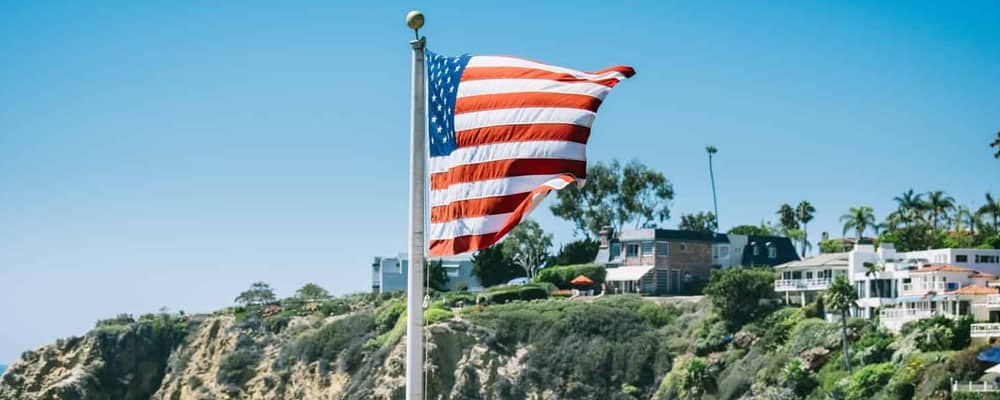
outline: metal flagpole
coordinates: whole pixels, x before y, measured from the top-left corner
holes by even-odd
[[[423,288],[425,201],[425,91],[424,62],[425,38],[419,37],[419,29],[424,25],[424,15],[418,11],[411,11],[406,15],[407,25],[415,31],[416,39],[411,41],[412,53],[411,146],[410,165],[411,175],[410,184],[409,257],[407,295],[406,375],[406,400],[424,400],[423,320],[422,322],[424,294]]]

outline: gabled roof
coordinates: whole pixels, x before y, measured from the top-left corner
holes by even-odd
[[[988,287],[976,285],[969,285],[971,286],[966,286],[954,291],[948,292],[945,294],[962,295],[981,295],[996,294],[1000,294],[1000,289],[993,287]]]
[[[759,266],[766,265],[771,266],[778,265],[793,261],[800,260],[800,258],[795,247],[789,238],[778,236],[760,236],[748,235],[747,245],[743,248],[742,265],[747,266]],[[768,247],[776,248],[777,253],[775,258],[769,258]],[[755,256],[752,250],[756,247],[759,248],[758,254]]]
[[[978,272],[968,268],[952,265],[942,264],[937,265],[932,265],[920,268],[915,271],[911,271],[913,273],[945,272]]]

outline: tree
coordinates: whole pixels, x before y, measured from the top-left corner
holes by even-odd
[[[679,384],[680,396],[683,399],[701,399],[706,394],[715,392],[717,387],[716,378],[712,373],[708,364],[702,358],[695,358],[688,361],[683,370]]]
[[[556,255],[547,263],[554,266],[559,265],[565,265],[586,264],[594,262],[600,245],[598,241],[586,238],[574,241],[562,245]]]
[[[829,309],[835,310],[841,317],[843,356],[846,369],[850,372],[851,370],[848,339],[847,322],[850,312],[855,305],[858,298],[858,295],[853,286],[844,276],[838,276],[828,289],[824,296],[825,306]]]
[[[877,277],[878,273],[883,271],[883,265],[877,264],[878,263],[864,262],[863,266],[865,270],[865,276],[870,278]],[[875,285],[876,297],[880,299],[881,295],[879,285]]]
[[[796,207],[796,219],[802,226],[802,257],[805,257],[806,253],[806,248],[808,244],[808,239],[807,224],[813,220],[816,210],[814,206],[807,201],[803,200]]]
[[[788,231],[800,228],[796,216],[796,211],[787,203],[781,205],[776,213],[779,218],[779,224],[786,235]]]
[[[706,147],[706,151],[708,155],[709,161],[709,166],[710,176],[713,198],[713,211],[716,218],[716,222],[714,226],[717,230],[718,226],[717,220],[718,212],[716,190],[714,178],[714,172],[712,160],[714,155],[719,151],[715,146],[710,145]]]
[[[791,229],[786,232],[786,236],[793,242],[797,241],[801,244],[802,252],[802,256],[804,257],[806,252],[812,248],[812,244],[806,238],[806,232],[804,229],[800,229]]]
[[[937,190],[935,191],[928,192],[928,198],[926,204],[927,209],[930,213],[932,226],[934,231],[937,231],[938,225],[940,219],[947,219],[948,213],[955,209],[954,198],[948,195],[943,191]]]
[[[989,146],[997,149],[994,154],[994,158],[996,158],[1000,159],[1000,131],[998,131],[996,135],[996,139]]]
[[[753,236],[770,236],[774,234],[769,228],[766,224],[762,223],[761,225],[739,225],[732,228],[726,233],[733,234]]]
[[[241,304],[247,307],[260,307],[274,302],[276,298],[273,290],[270,285],[264,282],[254,282],[248,290],[241,292],[234,300],[237,304]]]
[[[669,219],[669,204],[674,195],[672,185],[662,173],[654,171],[637,161],[633,161],[624,166],[617,159],[606,165],[599,162],[588,167],[586,184],[582,188],[571,185],[557,192],[557,202],[550,207],[553,215],[574,223],[576,232],[590,238],[596,237],[603,226],[611,226],[620,231],[625,224],[632,222],[638,227],[650,227]]]
[[[755,318],[768,309],[761,306],[760,300],[771,299],[775,297],[774,286],[775,274],[769,270],[761,268],[735,268],[723,270],[713,270],[710,279],[703,291],[722,319],[736,326],[740,325]]]
[[[956,210],[954,221],[955,226],[954,230],[959,233],[964,232],[967,227],[970,234],[975,235],[976,224],[978,217],[978,213],[972,212],[969,207],[963,206],[958,206]]]
[[[681,230],[695,231],[702,232],[713,232],[716,230],[717,224],[715,216],[712,212],[699,212],[696,214],[682,214],[680,223],[677,227]]]
[[[905,224],[910,224],[923,219],[923,214],[927,207],[922,197],[924,195],[917,193],[915,193],[913,189],[909,189],[900,196],[896,196],[892,199],[897,202],[899,219]]]
[[[450,279],[447,274],[443,266],[443,262],[440,260],[433,261],[427,260],[425,263],[425,277],[427,286],[438,291],[449,291],[447,286]]]
[[[977,211],[982,215],[991,215],[992,217],[994,233],[1000,228],[1000,200],[994,199],[991,193],[986,193],[985,196],[986,203]]]
[[[549,250],[552,246],[552,235],[544,232],[538,223],[532,220],[524,220],[509,233],[502,243],[501,247],[506,256],[525,271],[528,278],[533,278],[536,271],[544,266],[545,262],[549,257]]]
[[[866,206],[860,206],[856,207],[851,207],[848,212],[840,217],[840,222],[844,223],[843,228],[844,234],[853,229],[856,233],[856,238],[860,240],[865,230],[876,225],[873,208]]]
[[[479,279],[480,283],[483,287],[488,287],[506,283],[512,279],[521,276],[520,268],[516,266],[512,260],[503,252],[500,244],[478,251],[472,258],[473,267],[471,273]]]
[[[295,297],[304,302],[317,302],[327,300],[331,298],[329,292],[325,289],[314,283],[308,283],[296,291]]]

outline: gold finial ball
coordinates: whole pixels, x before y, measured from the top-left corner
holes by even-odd
[[[417,30],[421,28],[424,24],[425,20],[423,13],[416,10],[414,10],[407,13],[406,18],[407,25],[412,29]]]

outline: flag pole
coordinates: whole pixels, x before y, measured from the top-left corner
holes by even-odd
[[[414,30],[416,39],[410,42],[412,49],[411,124],[411,132],[409,224],[409,257],[407,295],[406,375],[406,400],[424,400],[424,375],[423,310],[424,292],[423,288],[425,203],[425,105],[424,53],[426,40],[418,34],[424,23],[424,15],[418,11],[411,11],[406,15],[407,25]]]

